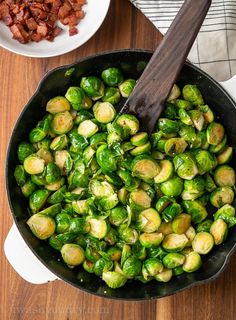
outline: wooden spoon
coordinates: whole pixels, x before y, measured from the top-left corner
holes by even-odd
[[[211,4],[211,0],[186,0],[172,23],[168,31],[160,44],[154,53],[150,61],[146,67],[135,88],[123,107],[120,112],[134,114],[140,121],[140,125],[143,130],[151,133],[154,128],[156,122],[164,108],[165,102],[185,61],[195,39]]]

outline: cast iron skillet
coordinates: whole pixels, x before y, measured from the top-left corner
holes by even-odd
[[[138,77],[151,57],[153,52],[141,50],[123,50],[104,53],[83,59],[71,65],[59,67],[47,73],[40,83],[38,88],[21,113],[12,133],[8,148],[6,164],[6,187],[11,211],[17,227],[29,247],[43,264],[61,279],[74,286],[90,293],[109,298],[131,300],[153,299],[171,295],[197,284],[204,283],[217,277],[223,270],[236,247],[236,227],[230,229],[226,242],[212,250],[203,260],[203,266],[196,272],[175,277],[168,283],[161,283],[154,281],[144,284],[134,281],[119,289],[114,290],[107,287],[102,280],[95,276],[87,273],[80,268],[70,269],[59,259],[59,254],[45,242],[38,240],[31,232],[26,223],[28,216],[28,202],[23,196],[15,181],[13,174],[17,161],[17,145],[23,140],[27,140],[29,130],[34,127],[44,114],[46,102],[51,98],[58,95],[64,95],[69,86],[79,84],[82,75],[99,74],[105,67],[116,66],[121,68],[126,77]],[[220,120],[226,128],[229,139],[228,143],[234,147],[234,158],[236,149],[236,105],[230,97],[219,84],[201,70],[186,62],[177,81],[181,85],[189,83],[197,84],[201,90],[206,101],[220,117]]]

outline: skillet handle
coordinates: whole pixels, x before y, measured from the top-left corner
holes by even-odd
[[[234,76],[230,79],[226,81],[222,82],[220,82],[221,86],[227,91],[235,102],[236,102],[236,75]]]
[[[19,232],[15,224],[13,224],[5,240],[4,246],[4,250],[6,257],[8,261],[16,272],[26,281],[33,284],[43,284],[58,279],[57,276],[47,269],[40,261],[32,252],[28,247]]]

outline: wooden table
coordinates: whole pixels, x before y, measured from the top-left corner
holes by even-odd
[[[103,25],[93,38],[80,48],[68,54],[59,57],[47,59],[38,59],[22,57],[0,48],[0,119],[1,123],[0,140],[1,149],[0,156],[0,190],[1,208],[0,231],[1,251],[0,268],[1,272],[0,285],[0,320],[7,320],[88,320],[106,320],[114,318],[118,320],[129,319],[190,320],[234,320],[236,309],[236,254],[231,260],[223,274],[216,280],[209,284],[196,287],[171,297],[164,298],[157,301],[137,302],[123,302],[99,298],[83,292],[60,281],[42,285],[32,285],[21,279],[7,262],[3,252],[4,240],[11,225],[12,221],[6,197],[4,182],[4,166],[6,149],[11,131],[22,108],[35,90],[38,83],[46,71],[60,65],[71,63],[82,57],[101,51],[120,48],[143,48],[154,49],[160,41],[161,36],[142,14],[132,7],[128,0],[112,0],[109,13]]]

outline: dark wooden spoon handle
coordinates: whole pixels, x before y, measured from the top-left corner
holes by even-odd
[[[139,80],[134,90],[125,104],[120,113],[130,113],[135,115],[139,118],[141,127],[144,130],[151,133],[154,127],[156,122],[164,108],[164,104],[181,69],[185,61],[195,39],[211,4],[211,0],[186,0],[171,25],[167,33],[158,48],[157,48]]]

